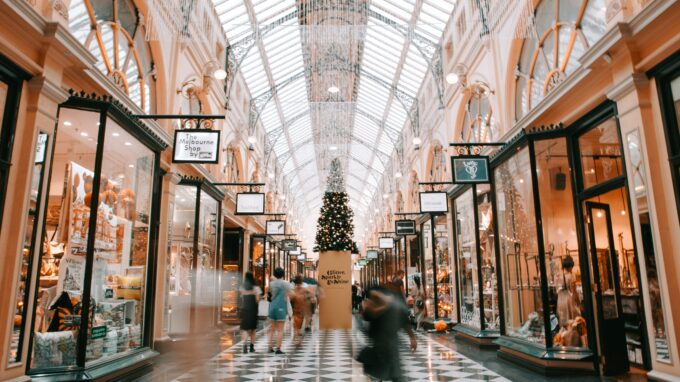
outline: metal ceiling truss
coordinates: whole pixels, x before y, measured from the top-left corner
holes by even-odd
[[[393,28],[401,34],[414,45],[427,63],[437,87],[440,107],[444,108],[444,85],[443,62],[441,45],[436,43],[414,31],[412,27],[406,26],[391,19],[373,10],[367,9],[368,15]],[[251,49],[257,45],[258,40],[262,39],[265,35],[289,21],[303,15],[296,9],[290,13],[256,30],[234,43],[227,46],[226,51],[226,60],[225,69],[228,75],[225,81],[226,107],[228,110],[231,91],[237,73]]]

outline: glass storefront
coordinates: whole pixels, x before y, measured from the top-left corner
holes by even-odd
[[[147,298],[152,295],[148,281],[154,265],[151,255],[155,231],[150,225],[158,182],[158,153],[164,147],[116,108],[104,103],[80,99],[73,99],[60,108],[47,195],[46,216],[37,268],[38,272],[30,371],[62,370],[66,367],[89,367],[106,360],[116,359],[148,346],[147,316],[150,309]]]
[[[220,270],[218,251],[218,241],[220,229],[220,205],[221,195],[209,189],[204,182],[191,179],[184,179],[175,188],[174,210],[172,214],[170,257],[170,265],[168,271],[169,282],[167,291],[169,330],[171,336],[188,334],[197,330],[202,330],[215,326],[216,320],[215,306],[218,306]]]
[[[497,336],[500,327],[500,320],[499,301],[496,270],[495,241],[493,211],[490,198],[491,187],[485,184],[470,187],[454,199],[453,205],[454,217],[453,221],[456,233],[455,250],[458,274],[459,311],[459,322],[464,327],[457,328],[477,337]],[[464,330],[465,327],[473,330]]]

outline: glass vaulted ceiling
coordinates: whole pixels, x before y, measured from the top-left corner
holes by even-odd
[[[359,217],[366,211],[380,185],[381,176],[395,147],[394,137],[407,125],[408,113],[388,88],[394,86],[415,98],[429,69],[427,61],[406,36],[388,23],[392,22],[407,30],[411,30],[435,44],[441,43],[442,34],[452,13],[456,0],[346,0],[334,3],[368,3],[365,32],[360,50],[358,87],[351,95],[353,118],[352,126],[348,126],[349,142],[337,155],[344,156],[347,186],[352,206]],[[311,3],[325,0],[212,0],[215,6],[230,44],[234,45],[286,16],[295,15],[261,36],[250,50],[239,68],[253,98],[285,83],[261,112],[260,121],[268,134],[284,131],[277,140],[271,143],[292,189],[304,194],[296,196],[296,203],[313,211],[321,205],[325,182],[322,166],[318,162],[329,155],[327,146],[315,144],[310,98],[312,81],[305,73],[305,58],[311,55],[303,43],[298,11]]]

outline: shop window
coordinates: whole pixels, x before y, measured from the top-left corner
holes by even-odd
[[[262,287],[263,291],[266,284],[266,265],[267,267],[265,256],[265,237],[256,236],[251,238],[250,251],[251,266],[250,269],[253,273],[257,285]]]
[[[482,308],[484,320],[484,329],[489,330],[500,330],[500,324],[498,286],[498,281],[496,271],[496,256],[495,239],[493,210],[490,199],[491,191],[491,186],[486,184],[476,186],[476,199],[478,234],[480,252],[479,254],[481,262],[479,263],[482,285]]]
[[[670,362],[671,358],[665,314],[664,294],[660,288],[659,275],[660,266],[654,242],[652,224],[652,218],[650,214],[650,205],[647,192],[647,184],[648,184],[639,131],[635,130],[628,133],[626,138],[627,152],[631,165],[631,181],[635,201],[633,205],[637,211],[641,233],[647,277],[649,300],[652,318],[653,338],[652,344],[655,348],[656,360],[663,362]]]
[[[29,191],[29,203],[27,213],[27,219],[24,234],[18,286],[16,292],[15,312],[10,349],[9,363],[19,362],[25,335],[24,331],[27,314],[31,276],[30,271],[35,252],[40,249],[41,241],[36,238],[38,226],[37,222],[42,196],[45,163],[48,140],[48,134],[40,132],[37,137],[35,156]]]
[[[34,321],[33,350],[31,368],[36,369],[63,366],[77,366],[77,343],[83,310],[83,297],[88,245],[91,225],[95,176],[95,167],[100,118],[99,112],[62,108],[59,115],[59,124],[55,142],[51,181],[47,188],[48,196],[44,235],[47,244],[39,262],[39,279]],[[107,347],[106,352],[117,352],[117,347]]]
[[[422,239],[422,244],[423,268],[421,272],[424,277],[422,278],[424,282],[423,287],[426,300],[425,301],[425,306],[427,317],[434,319],[435,317],[435,280],[432,243],[432,221],[429,219],[421,225]]]
[[[534,18],[536,34],[526,39],[523,45],[516,71],[515,119],[519,120],[538,104],[543,98],[561,83],[578,67],[578,59],[598,40],[605,34],[605,0],[541,0],[535,10]]]
[[[479,266],[478,262],[474,213],[474,197],[472,188],[471,188],[454,200],[454,211],[456,224],[457,240],[456,242],[459,274],[459,279],[460,323],[477,329],[481,329],[478,270]]]
[[[615,119],[609,119],[593,129],[582,135],[579,140],[580,157],[583,181],[583,187],[587,189],[615,178],[622,176],[624,172],[621,150],[621,143],[619,137],[619,130]]]
[[[505,326],[506,335],[526,340],[530,342],[545,345],[545,331],[541,276],[536,229],[536,221],[531,173],[525,170],[531,167],[529,149],[524,147],[494,170],[498,233],[501,264],[503,271],[503,283]]]
[[[61,106],[54,148],[43,235],[45,248],[38,260],[39,275],[33,334],[31,372],[40,372],[44,368],[77,366],[84,367],[129,354],[145,346],[147,304],[150,242],[153,235],[150,226],[158,154],[130,132],[137,129],[122,127],[117,120],[104,115],[112,107],[92,102],[74,100],[70,103],[89,110]],[[162,149],[161,143],[153,143],[156,150]],[[85,324],[87,332],[80,331]],[[133,123],[121,116],[129,125]]]
[[[483,85],[475,84],[470,89],[470,98],[467,103],[465,108],[464,123],[460,137],[460,142],[467,142],[486,143],[493,142],[498,136],[497,125],[494,120],[491,104],[488,95],[489,91],[487,87]]]
[[[17,115],[21,92],[22,82],[25,77],[24,73],[10,62],[6,60],[4,56],[0,55],[0,230],[5,200],[5,193],[7,189],[7,180],[11,166],[12,152]]]
[[[220,275],[217,252],[220,213],[218,199],[203,189],[201,181],[183,180],[175,189],[175,198],[173,215],[170,258],[168,300],[168,328],[171,335],[186,334],[214,326],[217,315],[215,310],[219,294],[217,282]]]
[[[568,160],[566,138],[535,141],[536,173],[536,180],[538,184],[547,277],[548,283],[551,325],[556,321],[558,326],[550,329],[553,336],[553,346],[580,347],[588,348],[588,342],[586,326],[583,287],[579,246],[576,231],[576,221],[573,207],[573,195],[571,182],[572,176]]]
[[[148,45],[145,41],[145,33],[141,21],[141,15],[132,0],[109,0],[105,1],[85,0],[75,0],[71,2],[69,13],[69,26],[72,33],[98,60],[96,64],[98,68],[138,106],[147,113],[152,112],[151,101],[151,91],[154,80],[153,75],[149,75],[154,70]]]

